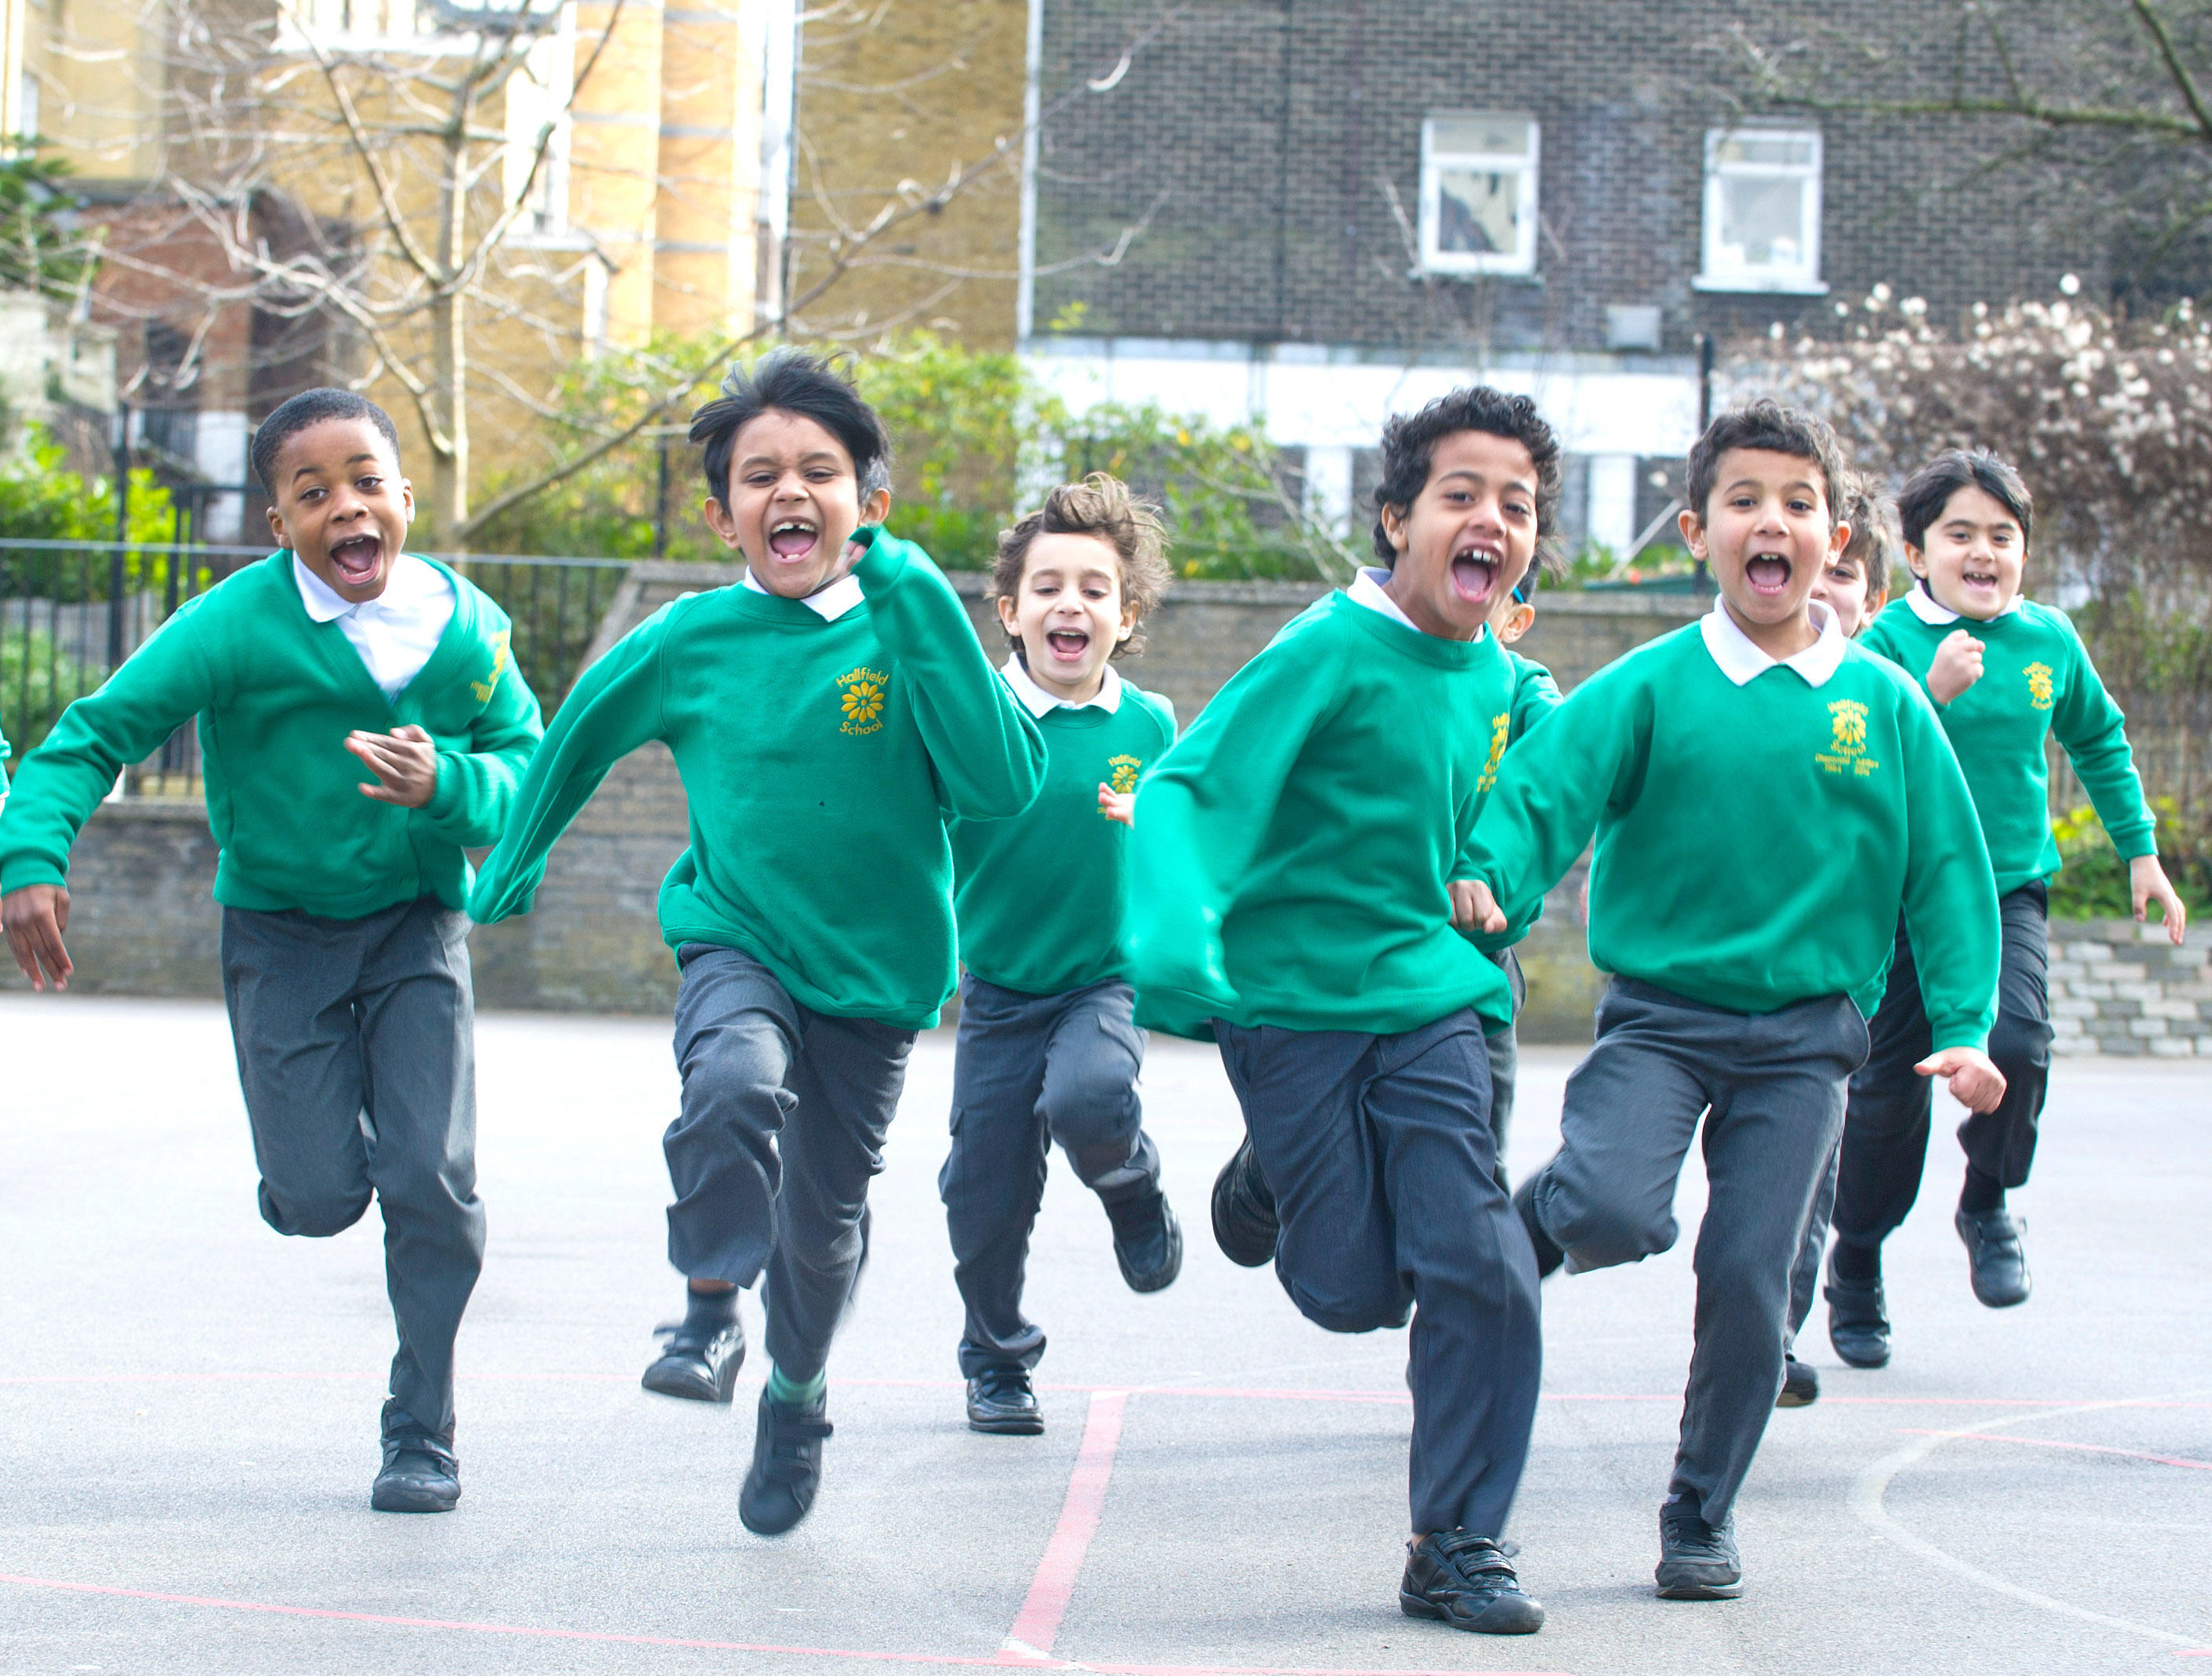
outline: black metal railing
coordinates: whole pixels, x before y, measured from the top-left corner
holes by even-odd
[[[195,544],[0,539],[0,729],[14,747],[15,763],[40,743],[70,703],[92,692],[177,610],[235,571],[267,556],[264,548]],[[565,695],[628,568],[627,561],[503,556],[441,556],[504,608],[513,622],[511,655],[549,715]],[[196,792],[200,765],[196,733],[188,726],[125,775],[125,790],[137,795]]]

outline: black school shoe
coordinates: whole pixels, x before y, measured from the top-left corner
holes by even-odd
[[[1044,1431],[1043,1419],[1031,1386],[1029,1370],[1019,1367],[992,1367],[966,1382],[966,1412],[970,1430],[988,1434],[1035,1436]]]
[[[1658,1598],[1671,1600],[1717,1600],[1737,1598],[1741,1593],[1741,1560],[1731,1527],[1709,1525],[1694,1501],[1673,1501],[1662,1505],[1660,1514],[1662,1557],[1654,1574]]]
[[[741,1323],[733,1317],[725,1324],[709,1325],[690,1321],[665,1324],[655,1329],[656,1335],[666,1335],[667,1342],[640,1381],[645,1389],[676,1398],[725,1404],[732,1403],[734,1383],[747,1349]]]
[[[403,1513],[441,1513],[453,1510],[461,1495],[457,1459],[452,1448],[450,1436],[441,1437],[410,1421],[387,1428],[383,1437],[383,1465],[373,1485],[371,1503],[374,1510]]]
[[[2032,1280],[2024,1254],[2020,1226],[2007,1209],[1978,1212],[1960,1209],[1954,1216],[1954,1225],[1969,1254],[1971,1283],[1975,1296],[1984,1306],[1994,1309],[2014,1307],[2027,1301],[2032,1290]]]
[[[1155,1185],[1139,1195],[1103,1205],[1113,1230],[1114,1248],[1123,1279],[1132,1290],[1140,1293],[1156,1292],[1171,1284],[1180,1273],[1184,1252],[1181,1227],[1164,1194]]]
[[[1258,1167],[1248,1134],[1217,1177],[1212,1197],[1212,1219],[1218,1246],[1233,1262],[1246,1267],[1259,1267],[1274,1260],[1280,1232],[1275,1199]]]
[[[780,1535],[797,1525],[810,1511],[819,1482],[823,1442],[835,1430],[826,1417],[826,1398],[808,1407],[778,1402],[763,1391],[759,1402],[753,1462],[738,1495],[739,1518],[748,1530],[763,1536]]]
[[[1537,1272],[1540,1282],[1555,1272],[1564,1264],[1564,1251],[1545,1231],[1537,1216],[1534,1202],[1534,1176],[1524,1180],[1511,1196],[1511,1205],[1526,1230],[1535,1255]]]
[[[1515,1635],[1534,1633],[1545,1621],[1544,1608],[1521,1589],[1515,1570],[1495,1539],[1458,1529],[1432,1533],[1411,1545],[1399,1594],[1401,1611],[1407,1616],[1440,1620],[1458,1630],[1481,1634]]]
[[[1829,1308],[1829,1334],[1832,1345],[1841,1359],[1854,1368],[1874,1369],[1886,1366],[1891,1358],[1891,1327],[1886,1314],[1886,1301],[1881,1280],[1860,1281],[1844,1278],[1837,1272],[1832,1252],[1824,1295]]]
[[[1796,1408],[1811,1406],[1819,1400],[1820,1383],[1817,1369],[1791,1355],[1786,1355],[1784,1381],[1776,1402],[1777,1408]]]

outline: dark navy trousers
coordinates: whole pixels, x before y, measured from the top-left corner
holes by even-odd
[[[663,1139],[675,1199],[667,1213],[670,1262],[690,1278],[718,1278],[746,1287],[765,1272],[766,1345],[777,1369],[800,1382],[819,1375],[866,1258],[866,1193],[882,1166],[881,1148],[897,1102],[915,1032],[880,1023],[821,1014],[796,1002],[769,968],[740,951],[714,945],[687,943],[678,952],[682,975],[675,1012],[675,1054],[683,1080],[680,1114]]]
[[[1275,1272],[1306,1318],[1331,1332],[1359,1333],[1413,1322],[1407,1378],[1414,1405],[1408,1482],[1412,1532],[1462,1529],[1493,1537],[1502,1533],[1525,1463],[1541,1372],[1539,1297],[1533,1251],[1496,1174],[1489,1112],[1490,1067],[1482,1019],[1466,1008],[1419,1029],[1384,1035],[1214,1024],[1225,1071],[1242,1106],[1256,1161],[1277,1201],[1281,1226]]]
[[[1160,1168],[1158,1151],[1143,1131],[1136,1083],[1143,1056],[1143,1035],[1132,1023],[1133,993],[1125,981],[1110,981],[1055,996],[1034,997],[966,975],[962,980],[949,1153],[939,1177],[966,1317],[958,1359],[970,1378],[994,1366],[1035,1367],[1044,1351],[1047,1338],[1021,1310],[1028,1246],[1043,1193],[1051,1145],[1059,1143],[1079,1179],[1109,1204],[1155,1190]]]

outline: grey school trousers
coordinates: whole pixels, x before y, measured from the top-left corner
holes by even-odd
[[[1156,1191],[1160,1167],[1158,1151],[1144,1132],[1135,1083],[1143,1059],[1143,1038],[1132,1022],[1133,992],[1125,981],[1111,981],[1054,996],[1036,997],[1002,987],[968,974],[962,979],[949,1152],[939,1178],[966,1318],[958,1359],[964,1376],[973,1377],[993,1367],[1036,1367],[1046,1346],[1046,1336],[1022,1313],[1026,1254],[1043,1192],[1051,1145],[1062,1146],[1078,1177],[1109,1205]]]
[[[1501,1187],[1511,1191],[1504,1163],[1517,1084],[1517,1031],[1516,1023],[1510,1023],[1498,1029],[1486,1031],[1486,1041],[1491,1075],[1491,1118],[1494,1172]],[[1526,1000],[1526,979],[1514,950],[1509,948],[1491,956],[1507,975],[1514,1017],[1516,1021]]]
[[[866,1193],[882,1166],[881,1146],[896,1106],[915,1032],[873,1021],[824,1015],[798,1004],[769,968],[738,950],[694,942],[678,951],[681,974],[674,1017],[674,1051],[683,1083],[679,1115],[665,1133],[663,1145],[676,1199],[667,1211],[670,1262],[686,1276],[748,1286],[766,1270],[767,1352],[785,1375],[804,1383],[819,1374],[866,1256]]]
[[[1482,1019],[1466,1008],[1420,1029],[1396,1035],[1298,1031],[1214,1023],[1224,1069],[1242,1106],[1256,1162],[1276,1199],[1280,1228],[1275,1272],[1306,1318],[1331,1332],[1359,1333],[1413,1322],[1407,1376],[1414,1406],[1408,1477],[1412,1532],[1462,1529],[1494,1537],[1502,1533],[1525,1463],[1540,1377],[1540,1307],[1533,1250],[1494,1172],[1488,1111],[1489,1073]]]
[[[1765,1016],[1732,1013],[1616,976],[1599,1004],[1595,1045],[1566,1084],[1559,1152],[1533,1177],[1529,1191],[1539,1223],[1577,1272],[1633,1261],[1672,1248],[1679,1231],[1672,1208],[1681,1164],[1703,1117],[1703,1149],[1710,1195],[1695,1253],[1695,1339],[1669,1499],[1693,1501],[1706,1521],[1724,1527],[1780,1392],[1790,1284],[1817,1189],[1843,1123],[1845,1081],[1867,1054],[1867,1023],[1846,996],[1814,998]]]
[[[281,1234],[327,1238],[353,1225],[376,1198],[384,1218],[387,1287],[399,1339],[383,1422],[387,1433],[411,1422],[451,1442],[454,1424],[453,1354],[458,1326],[481,1269],[486,1222],[475,1191],[472,990],[465,916],[428,897],[349,921],[300,914],[225,908],[221,940],[225,993],[260,1179],[258,1199],[264,1218]]]
[[[1917,1197],[1932,1125],[1933,1079],[1918,1076],[1912,1066],[1931,1053],[1932,1033],[1923,1004],[1913,954],[1900,921],[1887,987],[1872,1024],[1872,1049],[1864,1067],[1851,1081],[1834,1217],[1838,1239],[1876,1247],[1905,1220]],[[1956,1132],[1969,1163],[2010,1190],[2028,1180],[2047,1088],[2052,1036],[2047,995],[2047,887],[2038,880],[2005,894],[1999,901],[2002,954],[1996,1018],[1989,1037],[1988,1054],[2008,1080],[2005,1096],[1994,1113],[1969,1113]]]

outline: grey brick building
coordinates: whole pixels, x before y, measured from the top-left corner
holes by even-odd
[[[1538,395],[1571,451],[1568,531],[1623,549],[1665,499],[1651,468],[1685,452],[1696,429],[1698,338],[1832,330],[1879,284],[1948,319],[1976,302],[2057,295],[2063,275],[2103,286],[2100,242],[2019,178],[1945,191],[2014,136],[1958,118],[1773,110],[1754,101],[1741,42],[1778,48],[1809,32],[1865,49],[1887,94],[1997,76],[1986,42],[1965,41],[1948,10],[1881,0],[1199,0],[1171,9],[1121,0],[1030,0],[1034,96],[1045,117],[1028,174],[1019,339],[1031,365],[1073,401],[1149,399],[1223,420],[1263,419],[1275,440],[1303,453],[1310,501],[1346,516],[1385,416],[1474,375]],[[2017,51],[2063,54],[2025,1],[2007,9]]]

